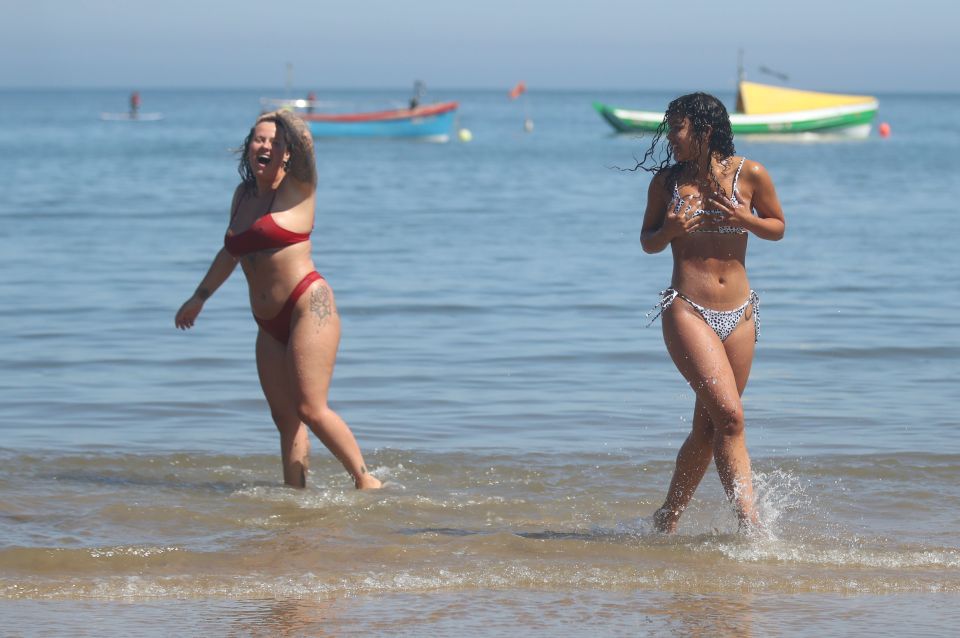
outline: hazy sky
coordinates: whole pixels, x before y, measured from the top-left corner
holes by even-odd
[[[792,87],[842,91],[960,91],[960,36],[960,8],[943,0],[914,0],[886,8],[885,3],[865,0],[809,0],[800,2],[707,0],[648,2],[640,0],[474,0],[282,0],[154,0],[0,0],[4,27],[0,45],[0,87],[110,87],[143,89],[161,87],[284,87],[286,63],[293,64],[293,87],[308,89],[360,87],[407,87],[418,77],[432,87],[508,87],[522,79],[532,88],[733,89],[738,48],[744,48],[749,78],[763,80],[756,70],[761,64],[788,73]]]

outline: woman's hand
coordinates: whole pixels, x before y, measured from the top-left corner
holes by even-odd
[[[708,209],[719,211],[720,215],[713,214],[710,221],[716,226],[732,226],[742,228],[748,224],[752,217],[752,212],[750,207],[739,201],[736,202],[722,193],[715,193],[707,199],[706,206]],[[735,194],[739,195],[739,191]]]
[[[195,294],[183,304],[175,315],[175,325],[178,329],[185,330],[191,328],[194,324],[197,317],[200,313],[204,304],[204,300]]]
[[[694,196],[680,197],[678,208],[678,200],[674,198],[668,205],[663,221],[662,230],[671,240],[696,231],[709,221],[706,215],[693,216],[696,209],[701,208],[700,204],[695,204],[693,200]]]
[[[290,154],[289,161],[287,165],[287,174],[305,186],[305,192],[311,192],[315,189],[317,182],[317,175],[314,150],[311,132],[306,122],[294,112],[284,110],[275,112],[275,117],[294,135],[287,150]]]

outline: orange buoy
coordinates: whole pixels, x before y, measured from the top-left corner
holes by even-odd
[[[889,138],[891,131],[890,126],[887,122],[883,122],[879,124],[878,129],[879,135],[883,138]]]

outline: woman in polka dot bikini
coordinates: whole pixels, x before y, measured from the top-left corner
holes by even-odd
[[[759,299],[749,284],[745,267],[747,237],[751,233],[762,239],[779,240],[784,236],[785,220],[770,174],[758,163],[735,155],[729,116],[721,102],[711,95],[696,93],[676,98],[669,106],[649,150],[637,167],[653,172],[641,235],[643,251],[655,254],[670,246],[674,257],[671,287],[664,291],[657,306],[667,350],[696,395],[692,429],[681,448],[665,502],[653,516],[656,529],[672,534],[713,458],[725,491],[733,504],[742,530],[759,524],[754,498],[749,455],[746,446],[741,396],[747,382],[759,333]],[[662,161],[646,167],[666,131],[667,144]]]

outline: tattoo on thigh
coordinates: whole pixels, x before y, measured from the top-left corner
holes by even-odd
[[[329,287],[322,285],[317,287],[311,295],[310,304],[311,311],[317,318],[318,324],[321,328],[326,325],[331,317],[335,312],[330,295]]]

